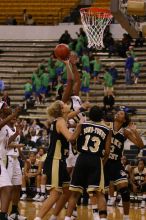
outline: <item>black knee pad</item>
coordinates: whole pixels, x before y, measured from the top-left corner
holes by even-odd
[[[130,200],[130,192],[128,187],[124,187],[119,190],[119,191],[121,195],[123,203],[124,202],[129,202]]]
[[[100,210],[99,212],[99,216],[103,215],[107,216],[107,210]]]

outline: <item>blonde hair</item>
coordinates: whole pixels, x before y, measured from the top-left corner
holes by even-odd
[[[61,117],[63,115],[62,112],[62,105],[60,104],[62,104],[60,100],[58,100],[54,102],[47,108],[47,113],[50,118],[54,118]]]

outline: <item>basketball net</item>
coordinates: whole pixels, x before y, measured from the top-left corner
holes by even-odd
[[[94,47],[98,49],[102,49],[104,46],[103,41],[103,37],[104,31],[107,25],[111,22],[113,17],[111,13],[110,14],[110,10],[106,9],[92,8],[92,7],[90,8],[84,8],[80,9],[81,19],[82,23],[88,39],[88,46],[89,48]]]

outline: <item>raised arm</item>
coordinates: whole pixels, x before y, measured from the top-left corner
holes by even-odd
[[[124,134],[126,138],[127,138],[137,146],[140,148],[144,147],[144,144],[141,138],[141,137],[138,132],[136,128],[136,125],[133,123],[132,123],[128,126],[129,127],[125,129]]]
[[[75,81],[73,88],[74,95],[79,96],[80,89],[81,87],[81,83],[80,74],[76,65],[76,64],[78,60],[78,58],[76,54],[74,54],[72,55],[76,62],[74,63],[72,63],[72,70],[74,74],[74,83]]]
[[[71,64],[70,64],[69,60],[65,61],[64,62],[66,66],[67,74],[67,85],[65,89],[62,97],[62,101],[65,103],[67,103],[69,100],[72,93],[74,80],[74,76],[72,70]]]

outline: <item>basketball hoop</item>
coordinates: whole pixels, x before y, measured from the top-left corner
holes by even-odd
[[[94,47],[98,49],[100,49],[104,47],[103,41],[103,37],[104,31],[107,25],[111,22],[113,17],[110,11],[111,10],[105,9],[91,7],[89,8],[84,8],[80,9],[81,19],[82,23],[88,39],[88,46],[89,48]]]

